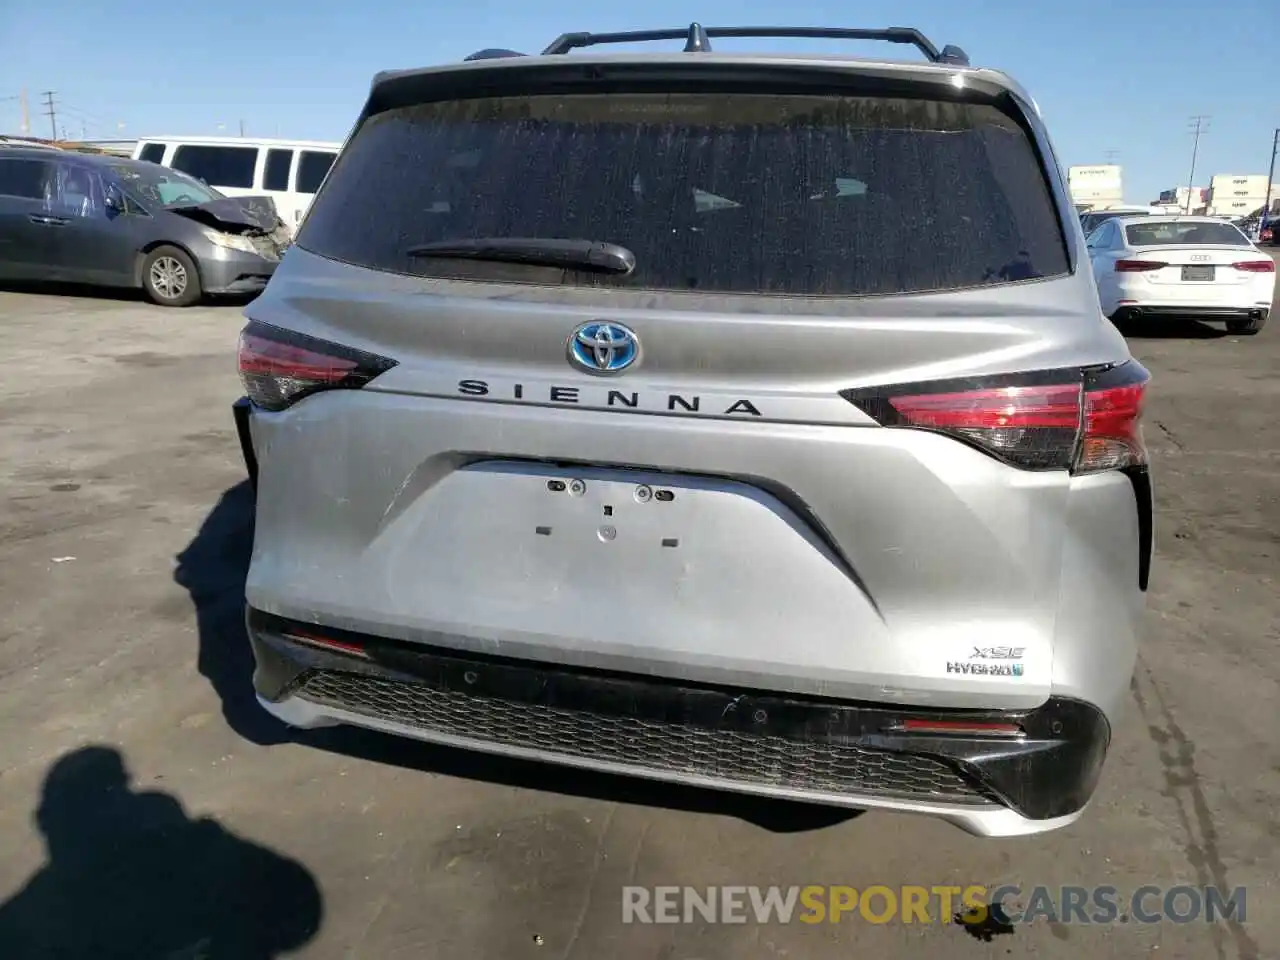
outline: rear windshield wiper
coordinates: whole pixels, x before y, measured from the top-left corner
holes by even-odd
[[[635,253],[624,247],[610,243],[581,239],[490,237],[439,241],[408,247],[405,252],[411,258],[456,258],[588,269],[617,274],[628,274],[636,267]]]

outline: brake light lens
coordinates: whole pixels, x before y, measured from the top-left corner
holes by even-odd
[[[1235,262],[1232,266],[1236,269],[1245,272],[1256,273],[1274,273],[1276,269],[1275,261],[1269,258],[1264,260]]]
[[[394,360],[257,321],[250,321],[240,335],[238,355],[239,373],[247,394],[256,406],[272,411],[283,410],[310,394],[329,389],[358,389],[397,364]]]
[[[1161,269],[1169,265],[1165,262],[1127,259],[1121,259],[1116,261],[1114,268],[1116,272],[1148,272]]]
[[[927,430],[942,433],[963,441],[1011,465],[1028,470],[1069,469],[1074,475],[1146,465],[1147,453],[1140,428],[1149,373],[1136,360],[1103,370],[1055,371],[970,384],[935,383],[866,391],[844,391],[842,395],[883,426]]]

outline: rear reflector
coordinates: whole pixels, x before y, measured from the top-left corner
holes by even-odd
[[[256,321],[250,321],[240,335],[238,359],[239,372],[247,394],[256,406],[273,411],[282,410],[310,394],[329,389],[357,389],[396,365],[394,360]]]
[[[304,645],[328,650],[368,660],[369,656],[360,644],[345,641],[341,641],[315,633],[295,629],[280,634],[285,640]]]
[[[1024,731],[1017,723],[958,720],[932,720],[911,718],[903,720],[898,729],[906,733],[964,736],[1020,736]]]
[[[1232,264],[1235,269],[1246,272],[1255,273],[1274,273],[1276,270],[1276,264],[1271,258],[1263,260],[1237,262]]]
[[[1147,272],[1161,269],[1169,265],[1165,262],[1127,259],[1120,259],[1115,262],[1114,268],[1116,272]]]
[[[1096,371],[1058,371],[998,378],[958,389],[954,383],[929,383],[865,391],[845,391],[842,395],[884,426],[928,430],[952,436],[1014,466],[1029,470],[1068,469],[1078,474],[1143,465],[1148,460],[1139,425],[1149,373],[1134,360],[1118,366]]]

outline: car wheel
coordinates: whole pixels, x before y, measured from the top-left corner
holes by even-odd
[[[173,246],[161,246],[150,252],[143,263],[142,276],[143,287],[149,298],[158,305],[180,307],[189,306],[201,298],[202,292],[198,272],[192,259],[183,251]]]
[[[1226,321],[1226,330],[1231,334],[1252,336],[1257,334],[1265,325],[1267,318],[1267,314],[1261,314],[1248,318],[1231,318]]]

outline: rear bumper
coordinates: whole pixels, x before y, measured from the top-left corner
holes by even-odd
[[[1112,315],[1112,319],[1122,321],[1146,318],[1171,319],[1201,319],[1210,320],[1247,319],[1257,316],[1267,317],[1269,308],[1249,304],[1229,306],[1190,304],[1126,304],[1118,307]]]
[[[980,836],[1006,836],[1045,832],[1077,819],[1095,789],[1110,739],[1110,728],[1101,711],[1081,701],[1054,697],[1035,709],[1008,711],[941,710],[782,695],[707,684],[696,684],[455,651],[294,622],[249,608],[247,622],[257,664],[254,682],[262,706],[287,723],[304,728],[345,723],[443,744],[621,774],[855,808],[880,808],[938,816]],[[949,723],[1016,724],[1020,733],[907,731],[907,720]],[[346,650],[316,646],[317,640],[344,645]]]

